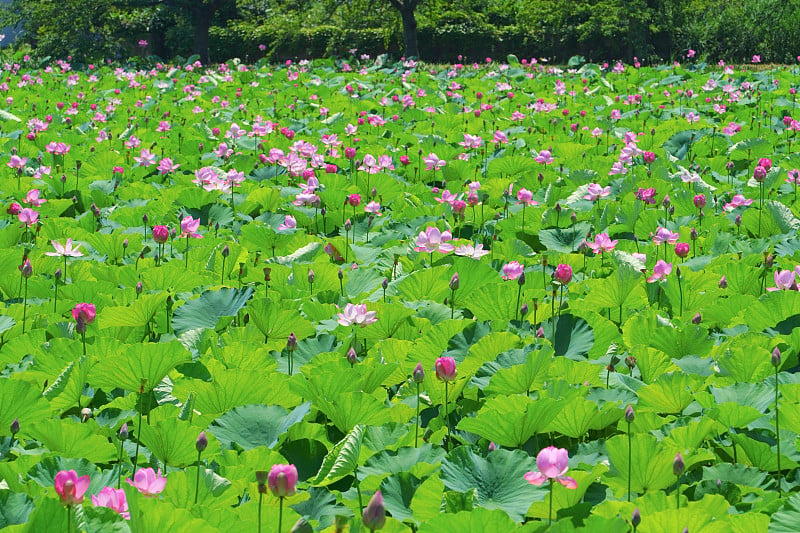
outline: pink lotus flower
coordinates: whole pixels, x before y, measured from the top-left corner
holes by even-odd
[[[583,200],[584,199],[592,201],[596,201],[602,198],[607,198],[610,194],[611,187],[607,186],[604,188],[599,185],[600,184],[592,183],[588,185],[587,194],[583,196]]]
[[[730,202],[724,205],[724,211],[731,211],[739,207],[745,207],[751,205],[754,201],[751,199],[746,199],[742,194],[734,195]]]
[[[62,470],[56,474],[54,481],[55,489],[61,500],[61,504],[68,505],[81,504],[83,501],[83,497],[90,484],[90,477],[86,475],[78,477],[77,472],[73,470],[66,471]]]
[[[61,142],[51,142],[46,145],[46,151],[55,155],[64,155],[70,151],[71,145]]]
[[[364,208],[364,212],[378,216],[382,215],[380,211],[381,207],[379,203],[374,201],[370,201]]]
[[[446,189],[441,192],[441,197],[435,197],[434,200],[441,204],[446,203],[452,205],[455,200],[456,202],[457,196]]]
[[[112,487],[104,487],[96,496],[92,494],[91,498],[92,504],[97,507],[107,507],[112,509],[118,513],[127,520],[131,519],[128,510],[128,505],[125,492],[121,489],[115,489]]]
[[[690,250],[690,246],[689,243],[682,243],[680,242],[675,244],[675,248],[674,249],[675,253],[678,257],[683,258],[687,257]]]
[[[454,246],[446,242],[452,239],[452,234],[448,231],[441,232],[436,226],[429,226],[424,231],[420,232],[417,238],[416,243],[415,251],[431,253],[437,251],[444,253],[448,253],[454,251]]]
[[[358,194],[350,194],[347,198],[347,202],[350,206],[355,207],[359,206],[361,203],[361,196]]]
[[[674,244],[677,242],[680,237],[679,233],[675,232],[672,232],[666,228],[660,227],[657,230],[656,234],[653,238],[653,242],[657,245],[660,245],[665,243]]]
[[[516,261],[511,262],[506,264],[502,268],[503,274],[502,279],[507,281],[510,280],[514,280],[518,278],[522,275],[525,267]]]
[[[567,450],[551,446],[541,450],[537,456],[536,463],[539,472],[532,471],[525,474],[524,477],[529,483],[536,486],[540,486],[549,480],[555,480],[565,487],[571,489],[577,489],[577,482],[572,478],[564,475],[568,470],[568,463],[569,459]]]
[[[31,208],[24,208],[17,215],[20,222],[24,224],[29,227],[37,223],[39,213]]]
[[[366,304],[358,304],[346,303],[343,313],[337,313],[337,322],[341,325],[346,327],[354,325],[366,326],[377,321],[376,312],[374,311],[367,311],[367,307]]]
[[[460,245],[455,248],[455,255],[473,258],[474,259],[479,259],[484,256],[490,253],[488,250],[483,250],[483,245],[481,244],[474,245],[471,243]]]
[[[449,382],[454,381],[457,375],[456,363],[453,357],[438,357],[435,363],[435,370],[436,376],[440,381]]]
[[[279,224],[278,230],[292,230],[296,229],[297,225],[296,220],[292,215],[286,215],[283,223]]]
[[[16,169],[23,169],[27,161],[27,157],[21,157],[15,154],[11,156],[10,161],[7,165],[11,168]]]
[[[614,250],[618,240],[611,240],[608,234],[604,233],[601,233],[596,235],[594,242],[586,242],[586,244],[595,254],[602,253]]]
[[[535,157],[535,161],[539,162],[539,163],[547,165],[547,164],[551,164],[554,160],[550,151],[548,150],[541,150],[537,156]]]
[[[144,468],[137,471],[134,476],[134,481],[127,477],[126,482],[137,489],[142,494],[146,496],[154,496],[160,494],[164,489],[168,478],[161,476],[160,468],[157,473],[151,468]]]
[[[29,204],[33,207],[39,207],[48,200],[40,198],[40,191],[37,189],[33,189],[27,192],[26,198],[23,201],[23,203]]]
[[[164,244],[168,240],[169,236],[169,230],[167,226],[163,225],[155,225],[152,229],[152,235],[155,242],[159,244]]]
[[[647,204],[655,204],[656,202],[655,198],[656,192],[655,188],[639,188],[635,194],[635,197],[640,200],[641,200]]]
[[[425,170],[437,170],[442,168],[446,165],[446,161],[442,160],[434,153],[429,153],[427,157],[423,159],[426,165]]]
[[[55,250],[55,252],[45,252],[45,255],[53,257],[80,257],[84,255],[78,248],[82,245],[78,244],[73,247],[73,242],[71,238],[68,238],[63,246],[59,241],[51,240],[51,243]]]
[[[181,233],[180,237],[183,238],[183,237],[202,238],[202,234],[201,236],[197,231],[199,229],[200,221],[199,219],[192,219],[194,218],[188,215],[182,219],[180,223]]]
[[[161,175],[165,175],[178,169],[181,166],[178,164],[174,164],[171,158],[163,158],[159,163],[157,169]]]
[[[559,264],[556,269],[554,273],[554,279],[564,285],[568,284],[572,280],[573,272],[571,266],[564,264]]]
[[[293,496],[296,492],[296,485],[298,481],[298,473],[296,467],[290,464],[276,464],[272,466],[268,476],[268,487],[274,496],[281,498]]]
[[[523,188],[518,191],[517,196],[518,202],[526,205],[537,206],[538,204],[537,202],[532,200],[532,196],[533,196],[532,192]]]
[[[88,303],[78,303],[72,310],[72,315],[74,320],[78,321],[80,317],[84,324],[90,324],[94,322],[96,318],[96,309],[94,304]]]
[[[144,148],[141,151],[139,156],[135,156],[134,159],[140,166],[147,167],[154,164],[157,157],[156,155],[151,153],[148,149]]]
[[[774,281],[776,286],[774,287],[767,288],[768,291],[792,290],[795,285],[795,271],[791,270],[776,270],[774,273]]]
[[[663,260],[658,260],[654,268],[654,274],[647,278],[647,283],[652,283],[660,280],[664,278],[670,274],[672,270],[672,263],[667,263]]]

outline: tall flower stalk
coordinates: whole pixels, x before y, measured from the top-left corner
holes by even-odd
[[[771,363],[775,370],[775,413],[776,435],[777,459],[778,495],[782,497],[782,490],[781,483],[782,479],[781,462],[781,444],[780,429],[779,406],[779,374],[781,363],[781,353],[777,345],[773,350],[771,357]]]

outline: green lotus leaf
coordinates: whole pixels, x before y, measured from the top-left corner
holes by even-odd
[[[222,416],[216,419],[209,428],[209,432],[215,436],[223,446],[230,447],[234,444],[246,450],[252,449],[260,446],[274,447],[291,426],[302,421],[310,408],[310,403],[303,403],[290,412],[279,406],[249,405],[235,408]]]

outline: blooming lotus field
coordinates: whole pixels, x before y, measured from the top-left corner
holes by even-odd
[[[139,70],[106,66],[75,71],[67,63],[6,65],[0,114],[0,189],[7,213],[0,225],[0,526],[13,531],[290,531],[529,531],[796,531],[800,513],[800,381],[796,373],[800,343],[800,212],[797,197],[800,68],[729,67],[696,63],[650,67],[587,64],[563,70],[509,57],[505,63],[442,66],[367,60],[216,66],[155,64]]]

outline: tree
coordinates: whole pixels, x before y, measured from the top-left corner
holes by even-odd
[[[391,5],[400,12],[403,28],[403,38],[406,57],[419,57],[418,43],[417,38],[417,24],[415,15],[415,11],[419,0],[389,0]]]
[[[209,60],[209,33],[215,16],[222,10],[236,10],[236,0],[118,0],[114,3],[120,7],[141,8],[161,5],[175,11],[182,16],[187,16],[191,22],[194,33],[192,51],[199,56],[202,63],[207,64]]]

